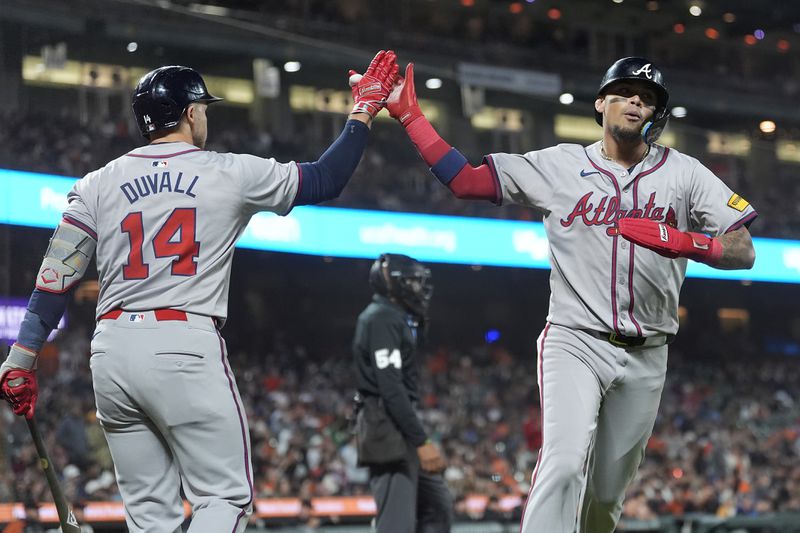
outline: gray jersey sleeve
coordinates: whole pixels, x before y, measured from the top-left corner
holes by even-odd
[[[499,153],[491,154],[488,158],[495,171],[502,190],[502,197],[504,202],[511,202],[544,210],[550,205],[555,191],[556,178],[558,174],[556,164],[561,145],[541,150],[529,152],[525,154],[515,154]]]
[[[245,154],[236,154],[233,164],[237,167],[233,173],[240,181],[245,214],[250,215],[260,211],[269,211],[283,216],[290,211],[299,187],[299,166],[295,163],[280,163],[272,158],[267,159]]]
[[[64,213],[64,217],[74,224],[80,227],[85,231],[96,238],[98,226],[97,213],[97,201],[98,195],[92,193],[95,180],[92,177],[94,173],[90,173],[82,179],[76,181],[68,195],[68,206]]]
[[[707,233],[713,236],[719,236],[731,230],[736,229],[756,218],[757,214],[752,205],[740,196],[732,191],[725,183],[712,172],[697,160],[691,174],[690,193],[690,219],[692,230]]]
[[[522,154],[510,154],[500,153],[488,155],[488,159],[496,174],[502,190],[503,202],[510,202],[536,208],[548,214],[553,207],[553,198],[559,193],[559,178],[563,173],[565,167],[574,167],[576,174],[586,162],[586,157],[583,147],[576,144],[560,144],[551,147]]]

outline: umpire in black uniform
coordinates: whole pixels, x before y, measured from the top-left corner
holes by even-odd
[[[398,254],[383,254],[373,264],[370,271],[370,283],[375,293],[371,302],[359,316],[353,345],[358,391],[357,439],[360,464],[370,466],[370,486],[377,505],[376,529],[377,533],[432,533],[449,532],[453,514],[452,498],[441,474],[446,464],[437,446],[429,439],[415,411],[415,404],[419,401],[418,386],[418,373],[415,356],[423,332],[433,288],[430,269],[410,257]]]

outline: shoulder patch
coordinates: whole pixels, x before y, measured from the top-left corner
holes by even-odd
[[[749,202],[737,194],[734,193],[730,198],[727,203],[728,206],[741,212],[742,212],[750,205]]]

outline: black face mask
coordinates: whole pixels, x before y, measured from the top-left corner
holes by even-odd
[[[394,284],[394,295],[404,306],[410,313],[423,320],[427,318],[430,304],[433,292],[433,286],[429,269],[422,267],[419,271],[410,276],[403,276],[396,280]]]
[[[370,283],[376,293],[389,297],[397,303],[401,305],[411,314],[421,321],[427,318],[428,311],[433,291],[433,287],[430,269],[421,263],[408,256],[400,254],[383,254],[375,262],[370,271]]]

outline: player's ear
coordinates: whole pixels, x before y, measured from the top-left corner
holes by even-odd
[[[606,96],[602,95],[597,97],[595,101],[595,109],[598,113],[603,114],[605,107],[605,97]]]
[[[185,115],[187,120],[190,124],[194,123],[196,119],[196,112],[197,112],[196,108],[196,104],[193,103],[188,105],[185,111]]]

